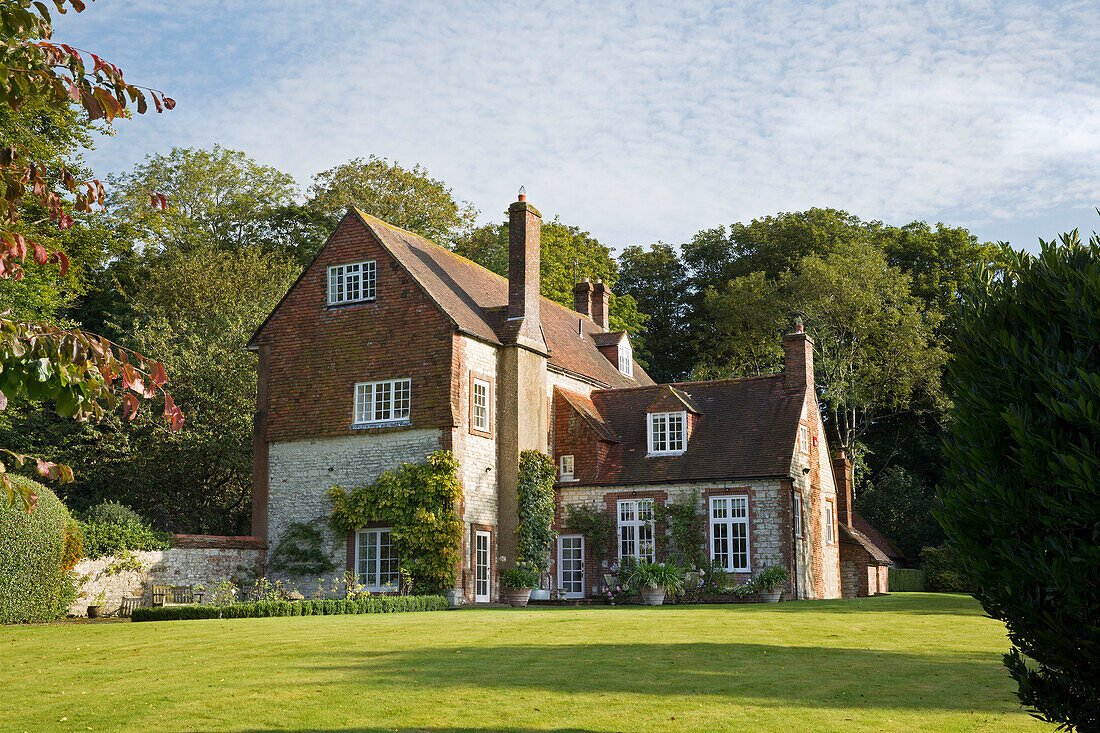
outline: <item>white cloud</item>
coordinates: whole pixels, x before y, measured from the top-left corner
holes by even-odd
[[[125,67],[132,80],[150,80],[176,96],[180,106],[171,114],[124,123],[91,159],[99,168],[124,168],[146,153],[180,145],[228,144],[295,175],[305,187],[311,174],[352,157],[373,153],[424,166],[482,209],[486,219],[497,219],[521,183],[545,213],[558,213],[615,246],[660,240],[681,242],[703,227],[817,205],[838,206],[865,217],[900,222],[921,218],[974,226],[1036,219],[1049,212],[1100,202],[1100,40],[1086,2],[1051,7],[1019,3],[937,2],[897,6],[848,0],[813,5],[789,0],[724,7],[703,3],[444,3],[392,2],[310,4],[269,1],[264,3],[176,2],[168,9],[144,2],[97,4],[59,24],[58,38],[99,50]]]

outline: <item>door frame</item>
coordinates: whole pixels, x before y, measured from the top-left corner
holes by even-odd
[[[563,539],[580,539],[580,560],[581,590],[579,593],[573,592],[566,592],[566,598],[585,598],[585,592],[586,575],[585,568],[585,544],[583,535],[579,534],[566,534],[558,536],[558,570],[557,574],[558,578],[558,587],[564,589],[565,587],[563,576],[564,568],[564,559],[563,555],[564,545]]]
[[[474,586],[473,590],[475,603],[487,603],[491,601],[492,585],[492,550],[491,531],[474,530]],[[486,542],[485,555],[486,593],[482,595],[478,593],[478,542],[481,537],[484,537]]]

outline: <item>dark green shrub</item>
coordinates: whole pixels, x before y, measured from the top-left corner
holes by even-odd
[[[925,589],[934,592],[972,592],[974,588],[972,582],[967,578],[956,553],[951,547],[945,545],[940,547],[924,547],[919,555],[924,573]]]
[[[925,575],[924,571],[919,569],[901,568],[890,567],[888,570],[888,587],[890,592],[920,592],[925,590]]]
[[[663,521],[668,529],[668,535],[661,534],[657,536],[658,548],[664,557],[679,567],[693,569],[703,567],[706,562],[703,551],[706,544],[705,527],[705,516],[700,510],[698,490],[693,490],[691,494],[678,501],[667,503],[664,507],[654,505],[654,518],[658,521]],[[608,519],[607,514],[602,515]]]
[[[357,599],[283,601],[262,601],[221,605],[201,605],[154,607],[142,607],[134,610],[131,619],[135,621],[152,621],[189,619],[281,617],[318,614],[318,609],[325,609],[325,615],[437,611],[449,609],[449,603],[444,596],[373,596]]]
[[[83,520],[88,523],[99,524],[112,524],[122,526],[144,526],[145,522],[137,512],[121,503],[110,500],[107,500],[90,508],[84,513]]]
[[[30,513],[0,506],[0,623],[21,623],[50,621],[65,615],[68,600],[74,595],[71,575],[66,569],[66,528],[72,521],[69,512],[52,491],[37,482],[11,475],[13,482],[29,488],[39,495],[38,507]]]
[[[949,374],[953,402],[950,433],[945,437],[946,484],[941,491],[942,509],[936,513],[967,574],[976,582],[978,599],[990,615],[1005,622],[1013,647],[1004,662],[1018,685],[1018,697],[1048,721],[1085,731],[1100,729],[1100,459],[1100,236],[1082,246],[1076,232],[1063,236],[1061,245],[1043,241],[1039,257],[1005,248],[1005,271],[998,275],[983,271],[962,295],[955,356]]]
[[[87,521],[80,524],[85,556],[92,558],[115,555],[127,550],[143,551],[165,549],[171,546],[171,535],[157,531],[141,523],[139,517],[139,522],[122,524],[111,522]]]

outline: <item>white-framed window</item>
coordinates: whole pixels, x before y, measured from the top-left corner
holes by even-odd
[[[749,543],[748,496],[717,496],[710,498],[710,509],[711,559],[730,572],[749,572]]]
[[[560,481],[570,481],[574,480],[574,455],[569,454],[567,455],[562,455],[559,460],[560,474]]]
[[[686,411],[676,412],[650,413],[648,417],[648,455],[674,455],[684,453],[686,441]]]
[[[375,299],[376,271],[376,261],[363,262],[332,266],[328,267],[328,305],[334,305],[371,300]]]
[[[405,379],[361,383],[355,384],[354,426],[369,426],[408,423],[411,406],[411,379]]]
[[[633,377],[633,367],[632,348],[625,336],[619,343],[618,348],[618,367],[620,372],[624,375],[631,378]]]
[[[808,454],[810,451],[810,446],[809,431],[808,427],[804,425],[799,425],[799,440],[801,452]]]
[[[653,499],[630,499],[618,501],[619,558],[633,558],[638,561],[646,560],[652,562],[654,558]]]
[[[390,592],[399,590],[399,560],[392,542],[391,530],[388,528],[360,529],[356,534],[356,571],[359,583],[365,586],[371,592]]]
[[[483,432],[489,432],[490,428],[489,406],[490,394],[490,386],[487,381],[474,378],[471,384],[471,425],[473,429]]]
[[[800,495],[796,494],[794,496],[793,517],[794,533],[797,538],[801,538],[803,534],[802,499]]]
[[[584,541],[582,535],[560,535],[559,540],[558,569],[558,587],[564,589],[568,598],[584,598]]]
[[[833,502],[823,501],[823,512],[822,516],[823,526],[823,532],[826,544],[831,545],[835,543],[835,523]]]

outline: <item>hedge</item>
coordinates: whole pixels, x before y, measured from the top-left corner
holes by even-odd
[[[892,567],[888,569],[888,588],[890,592],[919,592],[925,590],[925,572],[919,569],[896,568]]]
[[[248,618],[323,615],[336,615],[433,611],[446,610],[450,605],[444,596],[371,596],[359,599],[311,599],[299,601],[261,601],[223,605],[195,605],[156,607],[140,607],[133,610],[131,618],[134,622],[147,621],[228,618]]]
[[[171,546],[171,538],[169,534],[152,529],[140,516],[130,508],[116,502],[106,501],[93,507],[86,512],[81,527],[84,551],[87,557],[95,559],[106,556],[117,555],[128,550],[144,551],[166,549]]]
[[[51,490],[36,482],[11,474],[12,481],[30,487],[39,497],[37,508],[30,513],[0,506],[0,623],[23,623],[52,621],[67,614],[68,603],[76,599],[72,575],[65,567],[67,546],[75,542],[75,538],[67,538],[67,529],[73,521],[67,509]]]

